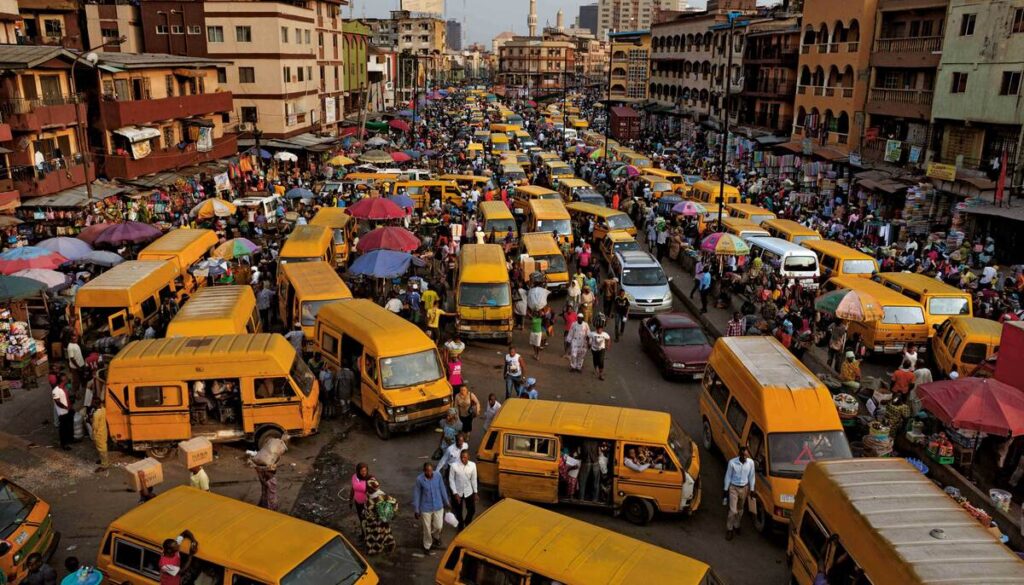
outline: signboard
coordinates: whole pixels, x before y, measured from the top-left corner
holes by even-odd
[[[862,165],[861,153],[855,152],[851,152],[849,155],[849,160],[850,164],[858,167]]]
[[[218,192],[231,190],[231,185],[230,180],[228,174],[226,172],[217,174],[213,177],[216,191]]]
[[[908,158],[908,162],[912,164],[917,164],[920,160],[922,149],[920,146],[912,146],[909,153]]]
[[[901,154],[902,142],[897,140],[887,140],[885,148],[884,159],[885,161],[894,163],[899,161]]]
[[[324,124],[330,125],[336,123],[336,97],[325,97],[324,104]]]
[[[808,156],[813,154],[813,143],[811,139],[806,138],[802,140],[802,153]]]
[[[198,138],[196,142],[196,147],[198,152],[209,152],[213,147],[213,127],[198,127]]]
[[[947,181],[955,181],[956,177],[956,167],[953,165],[944,164],[932,162],[927,165],[926,172],[926,177]]]

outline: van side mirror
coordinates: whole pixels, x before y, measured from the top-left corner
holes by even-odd
[[[10,543],[5,540],[0,540],[0,557],[3,557],[11,550],[12,546]]]

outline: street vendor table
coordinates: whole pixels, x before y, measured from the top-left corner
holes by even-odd
[[[101,572],[95,569],[90,569],[82,568],[74,573],[68,575],[61,581],[61,585],[99,585],[104,582],[104,578]]]

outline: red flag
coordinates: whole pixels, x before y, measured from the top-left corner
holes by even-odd
[[[995,205],[1001,206],[1004,194],[1007,175],[1007,161],[1008,157],[1006,149],[1004,148],[1001,155],[1000,164],[1000,173],[997,181],[994,200]]]

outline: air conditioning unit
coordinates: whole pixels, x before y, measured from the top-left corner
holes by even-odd
[[[238,132],[250,132],[254,129],[254,124],[250,122],[240,122],[237,126]]]
[[[392,91],[394,87],[393,82],[389,81],[385,83],[385,89],[388,91]]]

